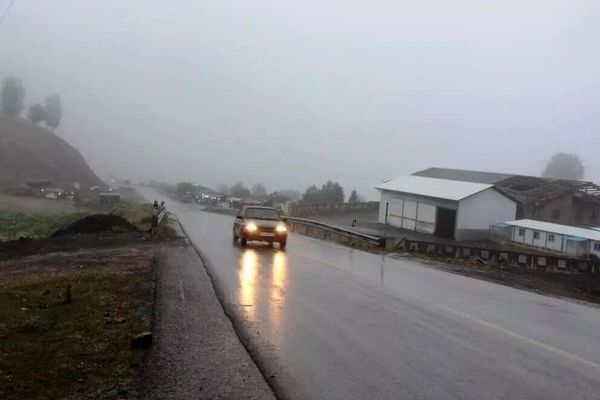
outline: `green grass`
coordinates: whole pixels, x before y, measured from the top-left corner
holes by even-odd
[[[140,307],[147,299],[149,289],[142,289],[149,276],[142,273],[125,273],[121,270],[117,272],[78,272],[59,275],[31,276],[20,282],[0,285],[0,398],[5,400],[20,399],[55,399],[79,393],[94,399],[110,399],[123,397],[123,382],[127,382],[138,363],[136,355],[130,348],[129,342],[132,335],[144,329],[139,314]],[[65,292],[68,285],[72,286],[72,303],[65,303]]]
[[[139,229],[144,232],[149,230],[151,225],[153,205],[151,204],[146,204],[130,202],[123,202],[111,211],[114,214],[121,216],[133,224]]]
[[[27,214],[19,212],[14,212],[0,211],[0,241],[14,240],[20,237],[31,238],[39,238],[51,236],[57,230],[66,227],[89,213],[85,212],[77,213],[49,214],[37,213],[39,214]]]
[[[83,212],[52,214],[39,213],[35,214],[29,214],[18,212],[0,211],[0,241],[15,240],[21,237],[28,238],[41,238],[48,237],[58,230],[66,227],[85,216],[97,213],[112,213],[123,217],[136,226],[142,231],[147,231],[150,229],[152,210],[152,205],[125,202],[117,206],[104,206],[90,209]]]

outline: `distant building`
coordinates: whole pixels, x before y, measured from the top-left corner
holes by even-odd
[[[512,199],[495,188],[493,184],[434,178],[410,175],[391,180],[377,187],[381,196],[379,208],[379,222],[407,230],[458,240],[464,240],[488,238],[490,225],[500,222],[513,219],[517,212],[517,203]]]
[[[542,178],[529,176],[442,168],[430,168],[413,174],[415,176],[485,184],[491,184],[499,191],[517,202],[517,212],[516,219],[531,219],[562,224],[588,227],[600,225],[600,187],[592,182]]]
[[[526,219],[518,220],[494,224],[490,227],[492,240],[503,242],[508,242],[519,245],[533,248],[575,258],[600,257],[600,231],[593,229],[589,229],[563,225]]]

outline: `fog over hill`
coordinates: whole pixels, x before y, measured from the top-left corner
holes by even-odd
[[[50,180],[54,186],[68,185],[77,182],[87,187],[102,184],[102,182],[91,169],[77,149],[55,134],[28,121],[17,118],[8,118],[0,115],[0,180],[18,183],[37,180]]]

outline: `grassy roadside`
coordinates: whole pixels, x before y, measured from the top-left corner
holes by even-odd
[[[127,202],[115,207],[111,207],[97,208],[79,212],[63,213],[55,214],[43,213],[27,214],[29,213],[6,211],[0,211],[0,241],[15,240],[21,238],[30,238],[34,239],[48,237],[58,230],[63,229],[80,219],[86,216],[94,214],[104,214],[111,213],[122,217],[132,223],[142,231],[149,231],[151,222],[152,205]]]
[[[116,399],[128,397],[131,382],[138,369],[142,352],[130,349],[130,341],[133,336],[148,329],[153,298],[152,283],[153,251],[144,244],[139,236],[119,236],[118,248],[80,246],[89,242],[89,238],[75,236],[64,243],[49,237],[56,231],[70,226],[81,218],[95,214],[114,214],[122,217],[143,231],[150,228],[152,206],[132,201],[127,201],[115,206],[94,205],[80,212],[48,213],[29,214],[21,212],[0,211],[0,241],[13,240],[20,237],[40,239],[39,243],[56,243],[50,252],[38,252],[27,258],[16,257],[0,263],[0,399],[50,399],[65,398]],[[66,293],[70,286],[70,302]],[[114,234],[110,230],[103,235]]]
[[[21,237],[28,238],[41,238],[50,236],[56,231],[69,225],[90,213],[86,212],[53,214],[36,213],[38,214],[29,214],[18,212],[0,211],[0,241],[15,240]]]
[[[95,399],[110,399],[123,397],[140,358],[130,347],[130,338],[135,334],[145,330],[140,310],[152,299],[151,268],[151,258],[141,261],[139,257],[124,263],[122,259],[110,268],[68,271],[57,273],[28,274],[15,282],[0,283],[0,399],[53,399],[79,394]],[[70,302],[66,291],[69,285],[71,294]]]
[[[125,202],[111,210],[113,214],[121,216],[136,226],[141,232],[148,232],[151,226],[153,205],[151,204],[129,202]]]

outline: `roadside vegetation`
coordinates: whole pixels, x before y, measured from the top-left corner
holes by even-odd
[[[51,213],[45,212],[33,213],[29,213],[14,211],[0,211],[0,241],[16,240],[21,238],[34,239],[49,237],[56,231],[64,229],[78,220],[90,215],[97,214],[113,214],[122,217],[132,223],[141,231],[146,232],[150,229],[152,210],[152,205],[128,201],[122,203],[117,206],[106,206],[98,204],[90,204],[81,211],[71,212]]]
[[[15,240],[4,244],[4,261],[0,261],[0,399],[46,399],[69,398],[118,399],[130,396],[144,351],[132,349],[131,341],[134,336],[149,329],[153,299],[152,286],[153,252],[146,247],[148,243],[138,233],[150,230],[153,206],[134,197],[135,193],[127,193],[126,200],[117,205],[103,205],[95,201],[76,211],[53,213],[49,211],[32,213],[22,210],[0,211],[0,242]],[[117,247],[90,247],[87,233],[98,234],[109,240],[114,237]],[[27,245],[38,245],[44,250],[31,252],[27,258]],[[52,235],[74,235],[66,241]],[[19,238],[34,239],[24,241]]]
[[[147,232],[150,230],[152,219],[152,212],[153,208],[152,204],[141,203],[125,202],[111,210],[111,213],[122,217],[137,227],[141,232]]]
[[[81,218],[89,214],[89,212],[66,213],[56,214],[48,214],[44,213],[28,214],[20,212],[0,211],[0,241],[15,240],[21,238],[42,238],[51,236],[56,231],[64,228]]]
[[[151,302],[150,260],[133,259],[126,262],[120,261],[110,268],[71,271],[58,273],[39,273],[28,275],[16,281],[0,282],[0,399],[48,399],[63,398],[78,394],[94,399],[106,399],[123,398],[130,388],[132,378],[140,361],[140,355],[130,348],[130,338],[146,328],[139,312]]]

